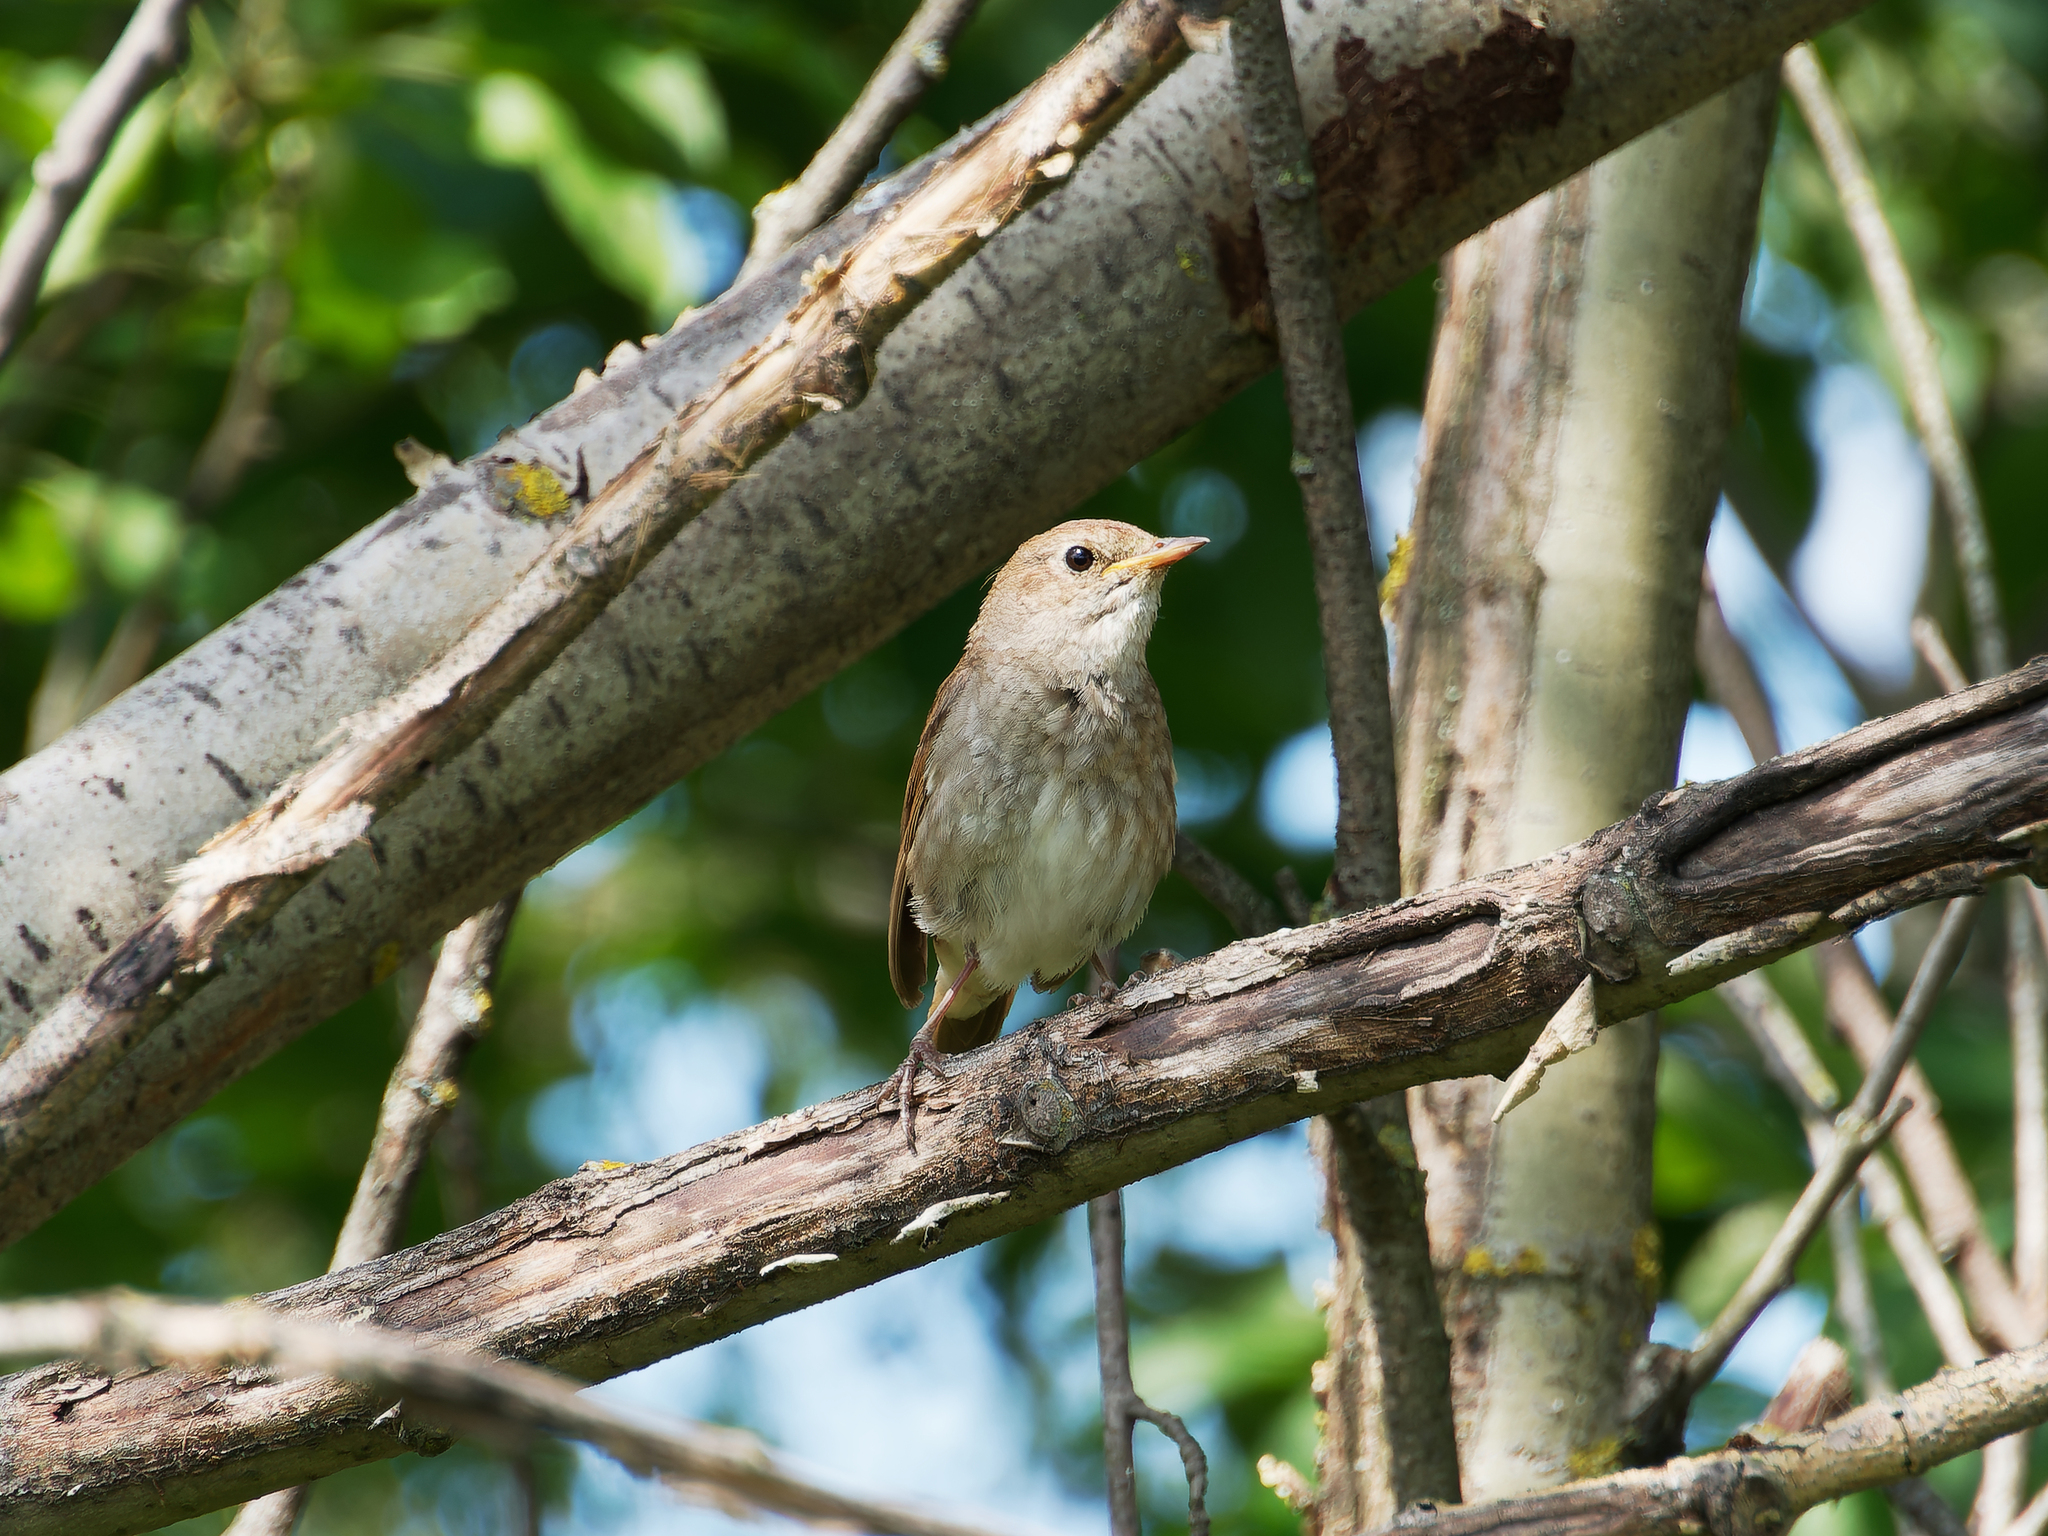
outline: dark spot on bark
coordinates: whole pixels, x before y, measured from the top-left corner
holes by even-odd
[[[1312,148],[1318,185],[1325,190],[1323,213],[1340,248],[1349,247],[1368,227],[1397,225],[1423,200],[1446,194],[1468,179],[1473,164],[1494,154],[1502,138],[1553,126],[1560,120],[1572,73],[1574,42],[1511,10],[1502,12],[1500,23],[1478,46],[1460,54],[1446,52],[1419,64],[1376,77],[1371,49],[1361,38],[1345,36],[1335,46],[1335,74],[1345,108],[1316,134]]]
[[[372,834],[368,839],[374,862],[381,868],[386,866],[387,860],[385,849],[382,840]]]
[[[125,782],[109,778],[103,778],[102,782],[106,785],[109,792],[116,798],[125,801]]]
[[[914,458],[905,456],[901,459],[899,465],[899,472],[903,481],[918,493],[923,493],[927,487],[918,471]]]
[[[321,881],[321,889],[334,904],[346,906],[347,902],[345,895],[332,883],[331,879],[323,877]]]
[[[570,728],[570,720],[565,710],[554,695],[550,694],[547,698],[547,705],[551,714],[559,726],[566,730]]]
[[[797,576],[805,576],[807,568],[800,555],[794,550],[785,546],[779,551],[778,562],[786,573]]]
[[[1274,335],[1262,241],[1254,218],[1250,233],[1242,233],[1227,220],[1211,214],[1205,215],[1217,278],[1224,292],[1232,321],[1243,321],[1254,331],[1269,338]]]
[[[466,776],[460,776],[459,783],[472,809],[480,819],[487,815],[487,806],[480,788]]]
[[[1007,403],[1014,399],[1016,391],[1014,383],[1000,365],[992,365],[992,376],[1001,399]]]
[[[898,384],[888,377],[878,379],[878,387],[891,408],[899,414],[908,414],[910,410],[908,397]]]
[[[204,754],[204,759],[240,799],[247,801],[253,798],[253,793],[240,776],[228,765],[211,752]]]
[[[89,909],[80,906],[75,913],[75,917],[80,926],[85,930],[88,940],[101,954],[109,952],[110,945],[95,914]]]
[[[831,530],[828,516],[820,506],[808,497],[798,494],[795,499],[798,507],[821,535]]]
[[[172,924],[153,921],[97,968],[86,984],[87,996],[99,1007],[118,1008],[134,1006],[166,981],[175,973],[181,941]]]
[[[646,386],[651,394],[673,413],[677,408],[677,403],[673,396],[656,383],[649,381]]]
[[[35,960],[40,963],[49,961],[51,953],[49,945],[24,924],[17,925],[17,933]]]
[[[13,1002],[25,1013],[33,1013],[31,994],[17,981],[11,977],[6,980],[7,991]]]
[[[1000,276],[991,265],[984,264],[980,274],[1007,306],[1016,307],[1013,295],[1004,287]]]
[[[421,539],[419,547],[429,551],[437,552],[448,547],[448,543],[435,536],[429,535]]]
[[[426,870],[428,863],[424,848],[415,844],[410,850],[412,863],[416,871],[423,874]]]
[[[961,296],[981,321],[986,330],[993,331],[994,327],[987,314],[983,309],[978,296],[972,287],[964,286],[959,289]]]
[[[501,754],[489,738],[484,738],[481,743],[481,754],[486,767],[495,770],[501,765]]]
[[[360,626],[351,625],[342,627],[339,631],[339,637],[349,651],[359,654],[365,653],[366,648],[362,641]]]
[[[343,602],[340,598],[330,595],[321,598],[323,605],[333,608],[340,608],[344,606]]]
[[[186,682],[176,684],[178,690],[218,711],[224,706],[203,687],[197,684]]]

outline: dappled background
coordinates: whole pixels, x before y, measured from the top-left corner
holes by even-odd
[[[0,374],[0,762],[65,728],[110,687],[176,652],[410,493],[391,448],[407,435],[461,457],[568,391],[580,369],[721,291],[741,260],[753,202],[801,169],[908,15],[909,3],[427,4],[252,0],[200,6],[192,62],[137,112],[56,255],[39,328]],[[645,1159],[884,1075],[912,1025],[888,986],[882,940],[902,783],[930,695],[955,658],[978,594],[966,590],[534,884],[513,933],[496,1015],[412,1214],[413,1241],[474,1217],[589,1159]],[[1746,320],[1735,443],[1709,556],[1731,625],[1757,656],[1787,746],[1807,744],[1932,691],[1905,632],[1916,600],[1953,619],[1956,583],[1860,267],[1803,130],[1788,118],[1774,159]],[[1100,1464],[1085,1236],[1078,1213],[668,1362],[603,1389],[632,1400],[751,1427],[851,1488],[960,1501],[1042,1528],[1100,1526]],[[1823,43],[1941,337],[1950,387],[1977,457],[2017,650],[2032,654],[2048,623],[2048,11],[2030,0],[1884,0]],[[1268,378],[1100,495],[1086,510],[1214,541],[1172,578],[1151,656],[1175,726],[1183,821],[1258,880],[1290,863],[1312,889],[1326,875],[1335,806],[1313,603],[1277,381]],[[0,1292],[25,1295],[114,1282],[211,1297],[301,1281],[324,1267],[426,964],[419,961],[241,1081],[0,1259]],[[1210,1449],[1224,1528],[1290,1530],[1293,1520],[1254,1475],[1261,1452],[1310,1465],[1316,1432],[1307,1369],[1320,1352],[1318,1184],[1297,1128],[1216,1155],[1129,1193],[1136,1380],[1150,1398],[1185,1415]],[[1728,1297],[1809,1172],[1800,1129],[1715,1001],[1702,999],[1666,1016],[1655,1180],[1666,1276],[1657,1336],[1680,1343]],[[1991,922],[1920,1052],[2000,1239],[2010,1234],[2010,1083]],[[1406,525],[1434,293],[1427,273],[1354,320],[1347,333],[1364,471],[1380,550]],[[320,1487],[308,1533],[504,1530],[517,1496],[505,1461],[466,1446],[350,1472]],[[124,4],[9,5],[0,21],[0,175],[18,207],[28,163],[127,17]],[[991,0],[883,166],[918,155],[1028,82],[1100,13],[1075,0]],[[1692,1438],[1707,1444],[1755,1413],[1828,1314],[1824,1250],[1697,1405]],[[592,1454],[551,1449],[538,1462],[547,1531],[722,1529]],[[1940,1358],[1885,1247],[1868,1255],[1901,1379],[1928,1375]],[[1228,937],[1221,919],[1172,878],[1129,948],[1203,952]],[[1682,773],[1712,779],[1749,764],[1732,722],[1704,702],[1690,714]],[[1140,1468],[1157,1529],[1185,1518],[1177,1460],[1146,1432]],[[1906,972],[1932,921],[1914,913],[1863,940],[1881,975]],[[1838,1073],[1855,1075],[1823,1035],[1810,967],[1794,959],[1774,975]],[[1806,1518],[1878,1532],[1890,1518],[1874,1495]],[[1967,1494],[1974,1456],[1935,1473],[1945,1492]]]

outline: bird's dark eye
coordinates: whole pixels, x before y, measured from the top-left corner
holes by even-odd
[[[1091,568],[1096,558],[1094,552],[1084,546],[1075,545],[1067,550],[1064,557],[1069,568],[1076,573],[1084,572]]]

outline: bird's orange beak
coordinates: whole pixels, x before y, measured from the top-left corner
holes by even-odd
[[[1168,566],[1185,558],[1210,541],[1204,537],[1181,537],[1162,540],[1155,548],[1142,554],[1114,563],[1106,568],[1106,572],[1146,570]]]

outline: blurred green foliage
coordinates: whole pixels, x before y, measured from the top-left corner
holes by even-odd
[[[160,617],[159,663],[409,494],[390,447],[408,434],[460,456],[567,392],[578,369],[716,291],[738,262],[748,207],[803,166],[903,23],[910,0],[726,4],[213,0],[196,9],[191,62],[132,118],[54,259],[37,330],[0,373],[0,761],[9,761],[36,717],[61,722],[124,613]],[[901,785],[929,697],[956,657],[978,594],[964,590],[537,886],[518,919],[495,1019],[411,1218],[414,1241],[517,1197],[560,1170],[534,1127],[600,1064],[578,1009],[610,985],[640,986],[664,1008],[739,1007],[766,1040],[749,1119],[880,1075],[899,1057],[909,1022],[886,982],[881,939]],[[2028,0],[1886,0],[1823,42],[1944,342],[1944,364],[1978,457],[2017,652],[2031,653],[2048,625],[2048,316],[2048,12]],[[217,1296],[283,1285],[323,1269],[425,964],[418,960],[219,1097],[1,1259],[0,1293],[46,1292],[116,1282]],[[1260,880],[1289,858],[1255,814],[1260,766],[1323,713],[1312,596],[1277,384],[1268,378],[1102,493],[1087,513],[1217,533],[1217,545],[1174,575],[1151,655],[1214,846]],[[1317,1321],[1274,1256],[1231,1265],[1169,1240],[1132,1278],[1139,1381],[1198,1422],[1218,1463],[1217,1508],[1229,1529],[1291,1530],[1294,1522],[1249,1471],[1261,1451],[1311,1465]],[[1668,1294],[1698,1313],[1723,1299],[1806,1174],[1799,1128],[1717,1003],[1701,999],[1667,1017],[1655,1180]],[[1825,348],[1745,342],[1729,485],[1763,551],[1782,571],[1806,528],[1819,474],[1799,406]],[[2010,1229],[2010,1094],[1990,924],[1922,1053],[1996,1232]],[[1032,1309],[1073,1251],[1057,1223],[975,1253],[993,1335],[1016,1357],[1037,1413],[1036,1446],[1083,1497],[1100,1479],[1092,1402],[1063,1387]],[[0,179],[18,208],[28,165],[127,17],[125,4],[10,5],[0,26]],[[912,158],[1023,86],[1100,13],[1093,0],[991,0],[886,160]],[[1890,357],[1818,160],[1788,113],[1766,200],[1764,240],[1841,318],[1839,348],[1889,375]],[[490,1503],[491,1458],[467,1449],[336,1478],[316,1501],[311,1531],[431,1528],[450,1500]],[[1346,333],[1358,417],[1419,405],[1435,296],[1425,274],[1356,319]],[[1216,914],[1170,879],[1131,946],[1199,953],[1228,936]],[[1886,1251],[1869,1252],[1901,1379],[1930,1372],[1939,1358]],[[1777,978],[1843,1079],[1850,1062],[1822,1033],[1810,968],[1791,961]],[[1960,610],[1937,536],[1929,603],[1961,640]],[[1149,1516],[1165,1531],[1184,1518],[1177,1484],[1147,1474]],[[1759,1406],[1731,1386],[1702,1415],[1731,1426]],[[1864,1500],[1823,1520],[1878,1529],[1883,1506]],[[570,1458],[551,1453],[541,1484],[560,1497]],[[1085,1300],[1053,1332],[1083,1338]],[[674,1124],[677,1144],[724,1126]],[[1801,1275],[1826,1286],[1824,1254]]]

